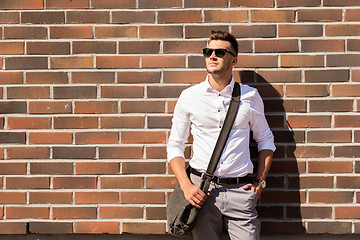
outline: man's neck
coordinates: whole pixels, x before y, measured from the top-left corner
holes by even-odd
[[[227,76],[229,75],[223,76],[225,75],[218,76],[214,74],[209,74],[208,77],[209,82],[212,88],[219,92],[220,92],[231,82],[232,76],[233,75]]]

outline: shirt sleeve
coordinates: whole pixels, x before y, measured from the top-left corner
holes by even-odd
[[[268,149],[274,151],[275,151],[276,148],[274,142],[274,137],[270,129],[264,114],[264,107],[263,102],[260,95],[256,89],[255,88],[255,93],[252,98],[250,102],[250,125],[251,129],[253,132],[253,137],[257,143],[258,147],[258,151],[265,150],[263,149]]]
[[[169,163],[173,158],[177,157],[181,157],[185,158],[184,153],[190,132],[190,123],[189,114],[185,110],[183,106],[183,95],[180,96],[174,110],[174,114],[172,119],[172,123],[171,132],[167,145],[167,159]]]

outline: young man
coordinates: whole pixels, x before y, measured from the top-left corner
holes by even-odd
[[[202,173],[206,172],[207,167],[226,115],[231,99],[234,82],[232,71],[237,62],[238,46],[237,40],[229,32],[212,31],[208,45],[203,51],[205,58],[208,75],[204,81],[183,91],[179,98],[175,108],[171,133],[167,146],[168,160],[173,171],[177,178],[187,200],[194,206],[200,209],[197,221],[193,231],[193,239],[216,240],[222,238],[223,226],[227,231],[231,239],[252,240],[259,239],[259,224],[255,207],[262,190],[265,186],[265,180],[272,161],[273,152],[275,148],[273,137],[264,115],[263,103],[256,89],[245,85],[241,85],[241,101],[233,127],[221,156],[207,195],[199,189]],[[250,130],[253,130],[253,137],[257,142],[259,153],[258,167],[256,172],[257,178],[254,182],[246,175],[253,173],[253,165],[250,159],[249,146]],[[186,173],[184,155],[184,151],[190,131],[193,136],[193,156],[189,163],[191,168],[190,180]]]

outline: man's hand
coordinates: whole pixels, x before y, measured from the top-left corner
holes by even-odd
[[[254,191],[254,192],[256,196],[256,200],[258,200],[261,194],[262,190],[261,185],[257,183],[257,184],[254,185],[254,184],[249,183],[245,185],[244,184],[243,189],[247,190],[250,189],[253,191]]]
[[[202,206],[207,197],[205,193],[200,189],[200,187],[190,183],[183,187],[182,188],[182,189],[184,193],[185,199],[189,201],[194,207],[199,208]]]

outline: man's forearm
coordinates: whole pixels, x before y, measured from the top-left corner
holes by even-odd
[[[273,157],[273,152],[272,150],[264,149],[266,150],[262,150],[259,152],[258,165],[257,174],[257,178],[264,180],[265,180],[270,169]]]
[[[190,180],[187,175],[186,170],[185,163],[185,159],[181,157],[176,157],[170,161],[170,165],[179,183],[182,188],[187,185],[192,183],[190,181]]]

